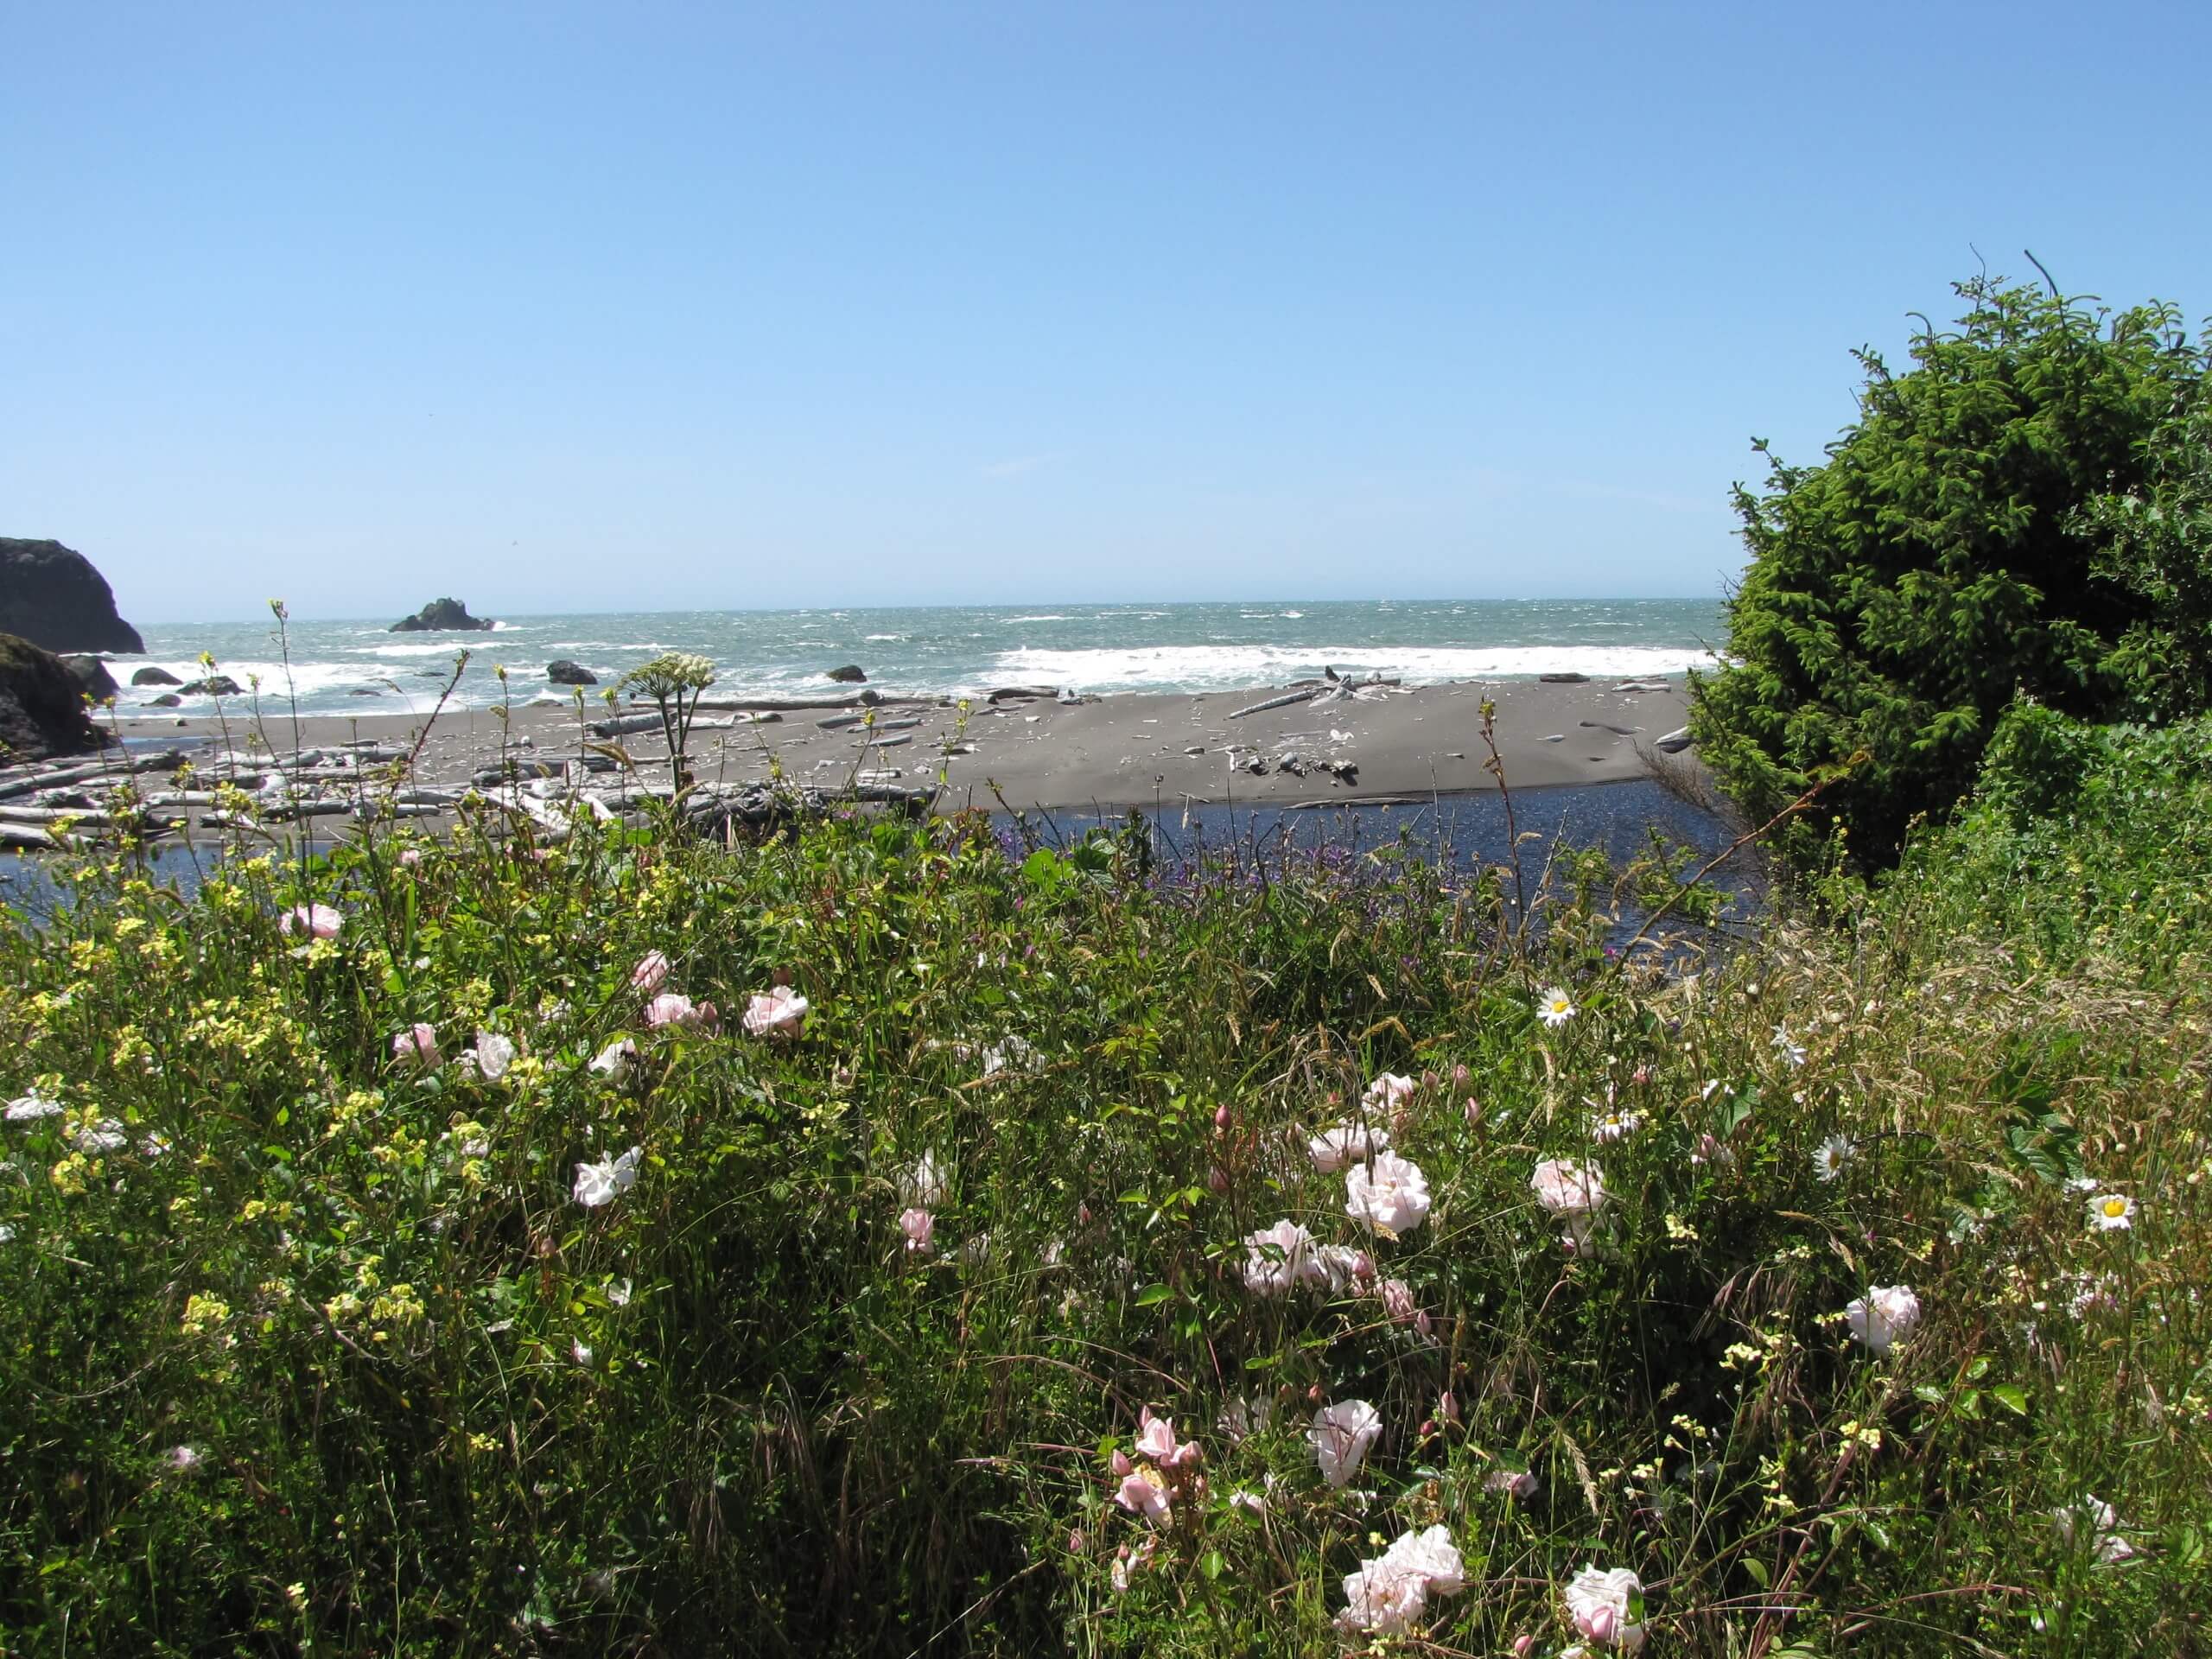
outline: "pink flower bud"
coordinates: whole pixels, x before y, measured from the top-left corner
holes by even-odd
[[[1431,1070],[1424,1070],[1421,1077],[1421,1082],[1423,1088],[1432,1090],[1437,1087],[1440,1080],[1437,1073]]]
[[[1534,1650],[1536,1637],[1531,1633],[1524,1633],[1516,1638],[1512,1646],[1512,1652],[1517,1659],[1522,1659]]]
[[[1109,1469],[1116,1479],[1125,1478],[1133,1471],[1134,1465],[1125,1453],[1117,1449],[1113,1453],[1109,1460]]]
[[[1216,1194],[1225,1194],[1229,1190],[1230,1183],[1228,1173],[1219,1166],[1213,1166],[1209,1171],[1208,1185]]]
[[[1465,1102],[1463,1109],[1465,1118],[1469,1126],[1475,1126],[1479,1124],[1482,1114],[1479,1102],[1471,1096]]]
[[[1233,1115],[1229,1106],[1225,1103],[1217,1108],[1213,1119],[1216,1128],[1224,1132],[1230,1127],[1233,1121]]]
[[[1470,1080],[1471,1073],[1465,1064],[1457,1064],[1452,1069],[1451,1076],[1452,1081],[1455,1087],[1464,1087]]]

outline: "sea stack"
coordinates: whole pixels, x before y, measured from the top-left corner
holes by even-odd
[[[144,645],[137,631],[119,616],[109,583],[84,556],[55,540],[0,537],[0,629],[48,652],[143,653]]]
[[[441,597],[425,605],[419,612],[392,625],[389,632],[459,631],[491,631],[495,626],[493,620],[473,617],[463,602],[450,597]]]

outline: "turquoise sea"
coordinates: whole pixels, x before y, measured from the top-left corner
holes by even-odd
[[[1599,677],[1672,674],[1707,663],[1723,632],[1718,600],[1240,602],[502,616],[491,633],[391,633],[388,620],[294,620],[289,626],[289,670],[271,620],[141,626],[148,656],[117,659],[118,680],[147,662],[197,679],[203,652],[243,687],[257,677],[263,698],[296,696],[302,713],[418,712],[430,707],[461,652],[469,654],[454,698],[471,707],[547,694],[546,664],[566,657],[593,671],[606,685],[661,651],[696,652],[717,664],[719,691],[776,696],[821,695],[828,669],[851,663],[887,694],[963,694],[1008,683],[1042,683],[1089,692],[1229,690],[1278,683],[1332,667],[1356,676],[1377,671],[1418,683],[1577,671]],[[124,710],[160,688],[124,690]],[[181,712],[206,711],[207,700],[188,698]]]

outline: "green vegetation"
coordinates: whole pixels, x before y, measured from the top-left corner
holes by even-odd
[[[2202,416],[2185,418],[2200,395],[2207,356],[2189,343],[2174,307],[2151,304],[2110,315],[2031,289],[1979,279],[1957,287],[1967,307],[1955,332],[1925,325],[1912,344],[1915,367],[1895,376],[1872,351],[1858,354],[1867,373],[1859,420],[1811,467],[1774,461],[1768,493],[1737,493],[1751,566],[1728,607],[1731,665],[1706,679],[1693,721],[1701,754],[1745,809],[1762,818],[1821,779],[1829,780],[1807,832],[1824,820],[1846,828],[1855,855],[1880,866],[1893,859],[1915,816],[1942,813],[1968,790],[1995,721],[2019,693],[2087,719],[2205,709],[2207,622],[2212,622]]]
[[[1608,892],[1582,860],[1517,931],[1495,874],[1452,878],[1386,851],[1157,869],[1132,842],[1004,846],[979,824],[835,822],[735,851],[588,824],[559,847],[466,827],[444,843],[380,835],[312,867],[240,861],[184,903],[116,867],[86,867],[67,914],[0,938],[5,1303],[0,1303],[0,1624],[9,1653],[1326,1652],[1364,1560],[1370,1641],[1402,1652],[1559,1655],[1591,1628],[1679,1654],[2199,1651],[2208,1565],[2207,1051],[2208,732],[2097,734],[2045,712],[2007,728],[1983,792],[1878,894],[1832,883],[1833,930],[1780,930],[1691,976],[1609,955]],[[1363,1464],[1332,1485],[1308,1433],[1324,1407],[1354,1446],[1374,1427]],[[1308,1139],[1346,1122],[1388,1132],[1363,1167]],[[1604,1203],[1555,1167],[1559,1159],[1602,1168]]]

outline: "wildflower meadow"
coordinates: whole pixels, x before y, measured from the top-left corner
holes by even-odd
[[[1980,791],[1876,887],[1832,869],[1722,928],[1638,935],[1621,887],[1539,845],[1470,873],[1388,846],[1351,856],[1242,845],[1170,866],[1135,832],[1058,843],[1040,826],[835,817],[738,844],[581,817],[564,840],[486,814],[438,838],[381,827],[323,854],[240,849],[184,899],[123,855],[68,866],[66,903],[1,930],[0,1652],[10,1654],[795,1654],[2047,1655],[2205,1652],[2212,1484],[2207,1080],[2212,734],[2123,734],[2035,715],[1993,744]],[[2030,763],[2057,745],[2071,758],[2065,788]]]

